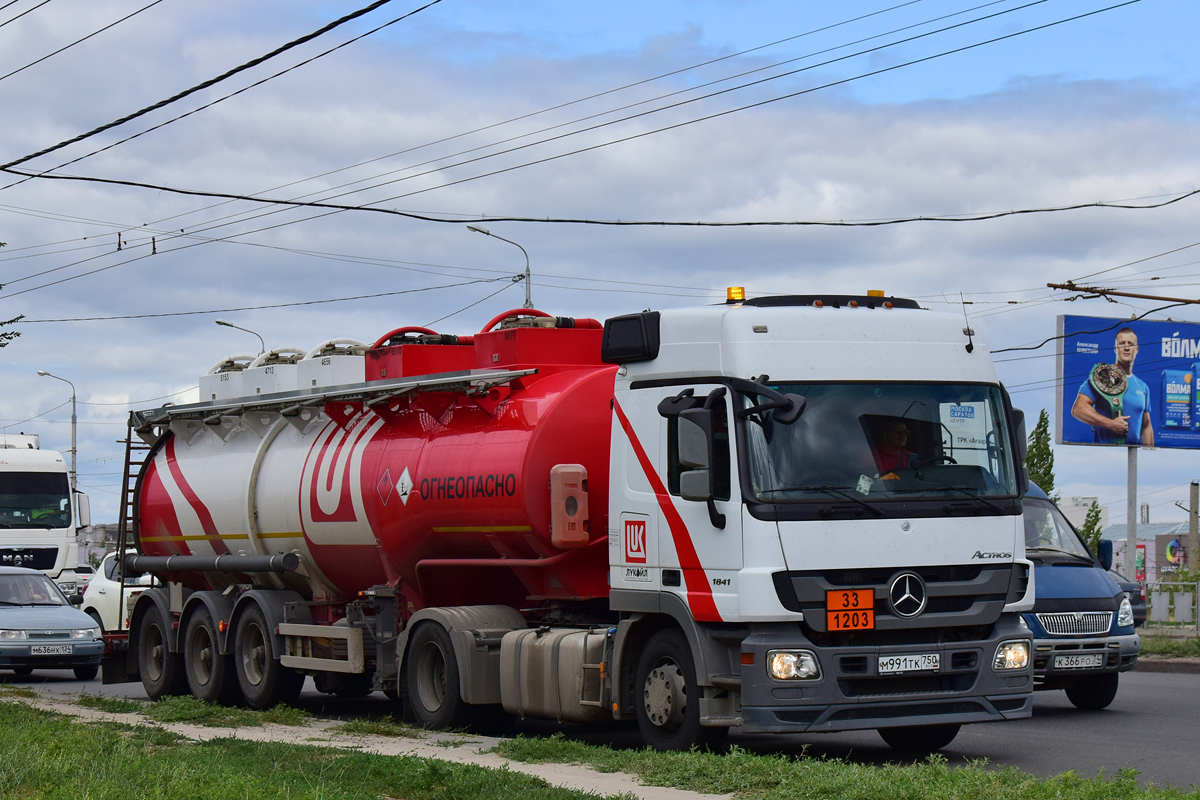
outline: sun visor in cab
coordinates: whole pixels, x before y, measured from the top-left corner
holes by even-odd
[[[614,317],[605,321],[602,344],[601,359],[604,363],[617,364],[638,362],[652,360],[657,357],[660,345],[659,327],[660,311],[646,311],[639,313]]]

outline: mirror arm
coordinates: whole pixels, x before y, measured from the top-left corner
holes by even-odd
[[[710,518],[710,522],[715,529],[724,530],[726,526],[726,516],[718,511],[715,504],[714,498],[710,496],[707,500],[707,506]]]

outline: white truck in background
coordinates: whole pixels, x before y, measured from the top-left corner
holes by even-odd
[[[77,530],[90,524],[90,505],[86,495],[76,492],[72,495],[67,465],[61,453],[40,449],[39,435],[0,433],[0,566],[17,566],[38,569],[54,580],[68,597],[77,594],[78,578],[75,568],[78,563]]]

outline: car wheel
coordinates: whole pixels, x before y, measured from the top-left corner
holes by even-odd
[[[139,671],[145,691],[151,700],[157,700],[163,697],[187,694],[186,676],[181,655],[168,649],[168,628],[158,607],[151,604],[141,619],[137,647]]]
[[[474,708],[462,699],[459,692],[459,672],[455,655],[448,633],[436,622],[425,622],[416,628],[410,640],[407,667],[407,697],[417,725],[433,729],[465,728],[472,720]]]
[[[1073,705],[1082,710],[1098,710],[1103,709],[1110,705],[1115,698],[1118,689],[1119,677],[1117,673],[1112,673],[1083,678],[1066,690],[1067,697]]]
[[[724,727],[704,727],[700,725],[699,692],[691,650],[681,630],[669,629],[654,634],[643,651],[637,665],[635,685],[637,722],[644,742],[658,751],[686,751],[695,746],[701,749],[718,747],[729,730]]]
[[[16,675],[21,676],[28,676],[33,672],[33,668],[29,666],[18,666],[11,669]]]
[[[271,630],[262,611],[257,605],[252,605],[239,617],[235,634],[234,654],[238,682],[247,704],[256,709],[265,709],[280,703],[293,703],[299,695],[303,685],[304,675],[280,664],[274,652]]]
[[[99,671],[99,665],[94,664],[73,667],[73,671],[76,679],[82,681],[89,681],[95,679]]]
[[[878,729],[879,736],[893,749],[904,752],[928,754],[944,748],[950,744],[957,735],[961,726],[957,724],[944,724],[946,725],[910,726]]]
[[[208,610],[200,609],[189,618],[184,637],[184,656],[188,685],[193,695],[203,701],[225,705],[235,705],[241,701],[241,693],[232,654],[220,654],[217,629]]]

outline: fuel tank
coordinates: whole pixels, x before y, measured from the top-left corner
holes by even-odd
[[[256,576],[315,601],[343,602],[371,586],[386,584],[400,589],[411,607],[498,603],[520,608],[545,601],[593,599],[607,597],[607,509],[611,407],[616,366],[600,363],[601,325],[595,321],[550,317],[534,310],[515,310],[499,317],[473,337],[446,337],[424,329],[397,329],[363,353],[368,400],[304,401],[320,388],[305,387],[291,408],[285,391],[274,406],[231,401],[200,423],[163,428],[140,472],[135,492],[135,534],[139,551],[148,555],[297,553],[302,564],[297,572]],[[463,375],[464,389],[368,394],[373,381],[418,375]],[[219,589],[253,580],[247,575],[191,571],[168,576],[194,589]],[[537,370],[481,391],[468,383],[472,371]],[[552,499],[578,516],[552,515]]]

